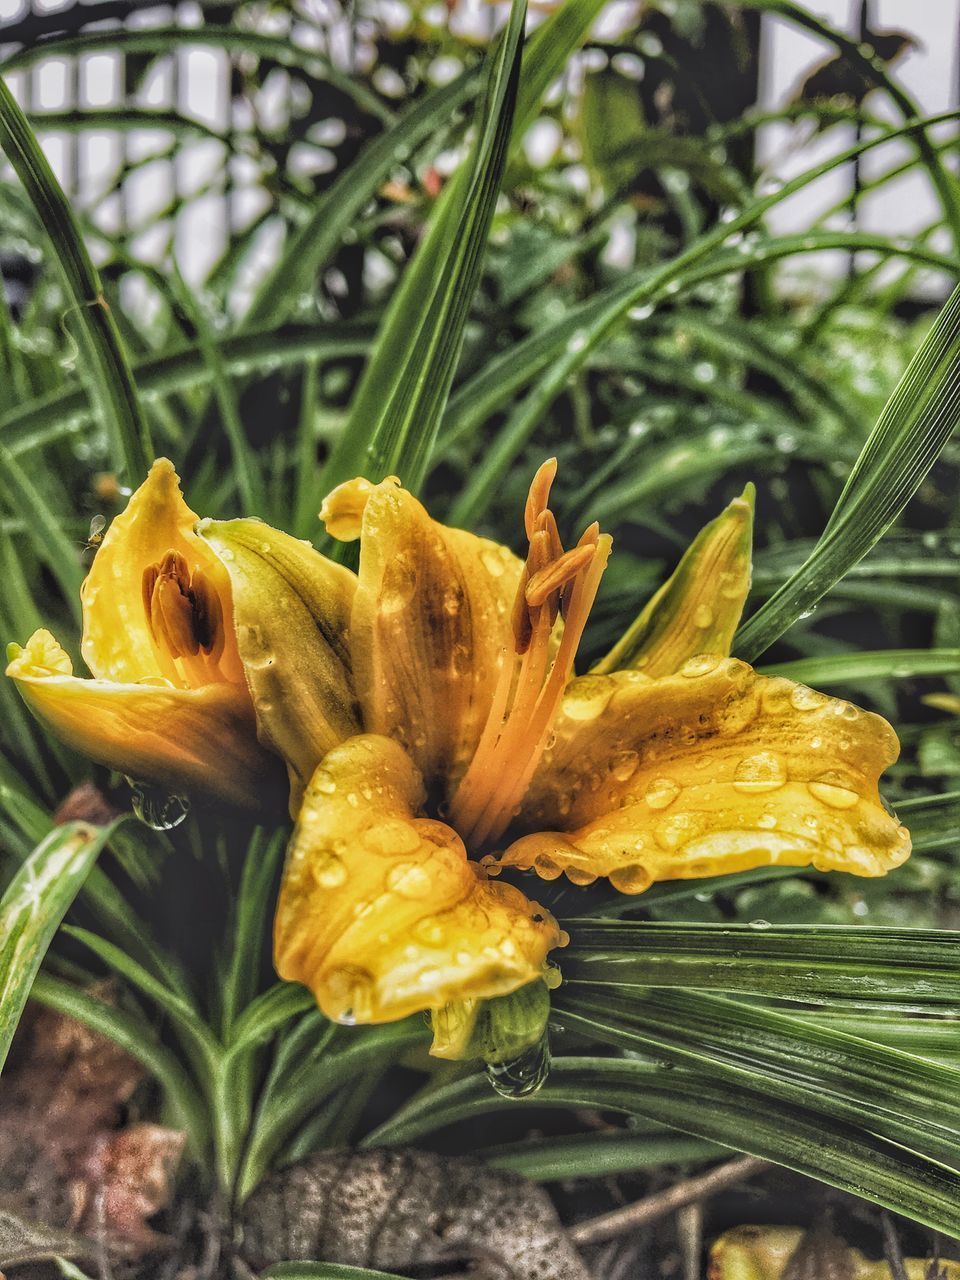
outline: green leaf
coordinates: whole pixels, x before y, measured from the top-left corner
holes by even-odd
[[[960,397],[956,394],[960,373],[960,287],[951,296],[910,363],[863,448],[821,538],[805,562],[738,632],[737,654],[752,662],[803,613],[808,612],[881,538],[922,483],[960,421]]]
[[[292,234],[281,258],[267,275],[244,321],[245,327],[263,327],[278,322],[312,289],[317,273],[336,250],[355,219],[403,157],[408,157],[440,128],[475,94],[479,81],[478,69],[470,69],[450,84],[437,89],[409,108],[393,126],[371,141],[360,155],[314,203],[310,218]]]
[[[357,1081],[366,1070],[378,1070],[409,1047],[424,1041],[425,1027],[415,1019],[354,1032],[341,1050],[330,1052],[329,1040],[336,1032],[317,1014],[307,1014],[278,1051],[258,1104],[236,1187],[236,1197],[239,1204],[253,1190],[268,1170],[273,1159],[295,1132],[327,1098],[343,1085]]]
[[[39,1003],[78,1021],[108,1038],[140,1063],[160,1084],[173,1110],[176,1123],[184,1129],[194,1154],[199,1158],[206,1152],[209,1141],[208,1110],[187,1073],[175,1055],[158,1041],[153,1028],[143,1020],[48,974],[42,973],[37,976],[31,995]]]
[[[707,989],[818,1004],[931,1013],[955,1008],[960,975],[960,935],[957,931],[820,925],[682,924],[564,919],[574,941],[559,956],[566,988],[605,985],[617,990],[656,988]]]
[[[254,369],[276,369],[313,358],[333,360],[363,354],[369,345],[370,333],[366,328],[339,323],[335,331],[316,326],[290,326],[231,337],[217,345],[226,371],[238,377]],[[7,442],[10,454],[18,457],[83,428],[89,420],[91,409],[83,389],[70,388],[43,395],[13,408],[0,417],[0,440]],[[136,362],[133,371],[144,395],[163,396],[211,381],[213,374],[198,345]]]
[[[71,823],[55,829],[39,844],[18,870],[0,901],[0,1069],[4,1063],[15,1031],[39,967],[59,925],[75,898],[111,832],[111,827],[96,827],[83,823]]]
[[[51,242],[71,306],[68,314],[71,327],[78,332],[85,357],[82,364],[89,377],[91,393],[105,429],[110,436],[116,461],[131,481],[138,482],[146,473],[153,454],[149,431],[113,315],[105,300],[98,274],[83,242],[75,216],[24,115],[4,81],[0,80],[0,145],[21,181]]]
[[[960,1233],[960,1174],[920,1150],[910,1150],[862,1125],[830,1115],[819,1090],[816,1072],[807,1080],[802,1102],[775,1103],[770,1087],[758,1087],[747,1068],[735,1079],[721,1078],[708,1060],[693,1067],[606,1057],[555,1058],[549,1078],[539,1091],[523,1099],[504,1099],[495,1094],[484,1076],[473,1076],[439,1088],[406,1104],[360,1145],[365,1146],[414,1144],[442,1127],[473,1117],[524,1106],[572,1108],[585,1107],[642,1116],[733,1149],[762,1157],[889,1207],[894,1211],[954,1236]],[[802,1052],[797,1065],[809,1059]],[[749,1062],[750,1044],[743,1046]]]
[[[764,675],[786,677],[792,680],[813,685],[830,685],[879,679],[903,680],[918,677],[942,676],[960,671],[960,649],[930,649],[926,650],[894,650],[833,655],[805,658],[759,668]]]
[[[695,991],[613,992],[598,987],[566,991],[553,999],[557,1017],[567,1027],[627,1049],[643,1052],[674,1066],[695,1068],[733,1094],[743,1086],[764,1095],[768,1108],[788,1116],[792,1107],[810,1107],[824,1116],[823,1146],[831,1146],[831,1120],[870,1132],[951,1167],[960,1185],[960,1070],[841,1032],[794,1015]]]
[[[690,1137],[651,1124],[632,1127],[630,1131],[617,1130],[608,1132],[526,1139],[520,1142],[478,1150],[477,1154],[488,1164],[537,1181],[563,1181],[573,1178],[606,1177],[667,1164],[688,1164],[716,1158],[725,1151],[713,1143]]]
[[[562,319],[536,330],[500,353],[492,356],[452,394],[445,414],[439,444],[442,457],[455,445],[467,439],[561,353],[574,336],[602,317],[607,301],[613,301],[625,290],[644,285],[650,273],[645,270],[629,282],[619,281],[588,300],[570,308]],[[832,249],[873,251],[886,257],[901,256],[953,273],[957,266],[954,258],[927,250],[921,246],[893,243],[883,236],[857,232],[812,231],[784,237],[766,237],[735,250],[723,249],[678,282],[677,297],[706,282],[730,274],[765,266],[792,256]]]
[[[946,113],[861,142],[783,184],[777,191],[756,201],[728,222],[720,223],[667,262],[626,279],[578,312],[579,323],[570,328],[570,316],[563,324],[570,331],[565,345],[541,377],[511,414],[491,445],[485,449],[483,462],[452,508],[450,522],[468,527],[476,521],[512,463],[551,406],[577,372],[584,366],[594,350],[634,307],[650,306],[701,280],[704,269],[713,274],[709,258],[722,249],[725,241],[751,227],[776,205],[838,166],[892,139],[943,119],[956,117],[957,113]],[[736,269],[743,271],[753,264],[753,253],[748,245]],[[724,273],[734,268],[732,255],[723,254]]]
[[[68,932],[92,951],[111,969],[151,999],[170,1019],[179,1032],[185,1047],[191,1055],[198,1070],[206,1074],[214,1070],[220,1048],[211,1031],[187,995],[172,990],[119,947],[85,929],[70,926]]]
[[[519,78],[526,9],[525,0],[513,0],[509,21],[492,56],[474,146],[462,169],[465,176],[449,184],[434,210],[435,234],[428,232],[384,320],[374,356],[355,395],[348,424],[325,469],[324,482],[330,488],[357,473],[378,481],[391,472],[400,475],[406,487],[415,491],[423,480],[462,345],[464,328],[479,278],[487,239],[507,155]]]

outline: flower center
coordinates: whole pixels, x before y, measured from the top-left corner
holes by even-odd
[[[218,669],[225,639],[222,606],[216,589],[199,566],[192,570],[183,555],[170,549],[159,562],[144,570],[142,581],[142,596],[145,613],[164,666],[173,669],[167,671],[168,677],[191,686],[225,679]]]
[[[583,534],[575,547],[564,551],[555,519],[547,504],[558,464],[553,458],[541,465],[530,487],[523,519],[530,548],[516,594],[511,621],[512,643],[501,651],[499,677],[492,704],[473,758],[450,803],[451,822],[469,847],[480,848],[496,840],[515,816],[549,738],[566,685],[572,673],[576,652],[609,555],[611,539],[594,523]],[[554,630],[559,614],[564,618],[562,635],[557,642]]]

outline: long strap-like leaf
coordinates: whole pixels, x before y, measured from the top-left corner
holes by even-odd
[[[823,534],[806,561],[738,632],[736,653],[752,662],[802,614],[808,611],[879,541],[918,489],[960,421],[960,287],[951,296],[907,368],[865,444]]]
[[[111,831],[112,827],[93,827],[84,823],[72,823],[54,829],[22,864],[0,901],[0,1068],[6,1058],[11,1041],[36,974],[59,924],[75,898]]]
[[[0,146],[15,170],[49,236],[71,305],[68,324],[79,335],[91,392],[103,424],[110,437],[117,466],[123,469],[128,479],[139,483],[153,457],[149,430],[115,320],[104,297],[98,275],[81,236],[75,216],[25,116],[4,81],[0,80]]]
[[[508,150],[518,86],[526,9],[525,0],[514,0],[508,24],[493,55],[473,149],[459,178],[449,185],[437,205],[432,225],[383,323],[374,356],[356,395],[348,424],[327,466],[323,481],[330,487],[356,473],[378,480],[392,471],[400,474],[405,485],[414,491],[423,479],[462,345],[464,328],[477,283]]]

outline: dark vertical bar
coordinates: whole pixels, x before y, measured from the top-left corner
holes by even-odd
[[[854,230],[859,227],[859,203],[862,192],[862,181],[861,158],[858,154],[854,159],[853,163],[850,205],[851,220]],[[858,37],[860,44],[871,43],[870,0],[859,0]],[[859,103],[856,107],[855,142],[859,143],[862,139],[863,129],[862,111]],[[849,256],[848,275],[852,279],[857,273],[857,255],[854,249]]]

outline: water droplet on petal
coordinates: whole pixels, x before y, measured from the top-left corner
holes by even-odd
[[[849,784],[848,780],[839,771],[830,771],[807,783],[810,792],[814,797],[830,807],[838,809],[845,809],[853,807],[857,803],[858,797],[857,793]]]
[[[707,604],[701,604],[696,609],[694,613],[694,622],[697,627],[703,629],[709,627],[713,624],[714,618],[713,610]]]
[[[486,1075],[495,1092],[506,1099],[518,1099],[532,1095],[539,1090],[549,1075],[550,1063],[549,1043],[546,1033],[539,1041],[514,1058],[503,1062],[486,1064]]]
[[[795,710],[802,711],[813,711],[825,705],[829,701],[826,696],[804,685],[796,685],[790,693],[790,701]]]
[[[684,677],[692,679],[701,677],[712,673],[720,664],[721,658],[714,655],[700,655],[687,660],[680,669],[679,674]]]
[[[783,760],[773,752],[764,751],[741,759],[735,770],[733,784],[734,789],[744,794],[757,794],[775,790],[783,786],[787,780],[787,772]]]
[[[334,888],[343,884],[347,878],[347,868],[339,856],[335,853],[328,851],[319,853],[313,863],[312,868],[314,878],[319,885],[324,888]]]
[[[648,888],[652,881],[652,874],[647,868],[639,864],[631,864],[612,870],[609,876],[610,884],[620,892],[627,894],[639,894]]]
[[[386,881],[388,889],[402,897],[412,899],[422,898],[428,894],[431,883],[430,875],[426,867],[419,863],[403,861],[390,868],[387,874]]]
[[[606,708],[612,698],[614,686],[607,678],[600,676],[594,677],[586,676],[572,683],[563,701],[562,706],[563,713],[570,719],[584,721],[596,719]]]
[[[680,793],[681,788],[675,780],[665,777],[659,777],[652,780],[648,786],[644,797],[649,807],[655,810],[661,810],[670,806]]]
[[[609,769],[611,776],[618,781],[625,782],[636,772],[639,764],[639,756],[637,752],[632,750],[626,750],[616,753],[610,760]]]

